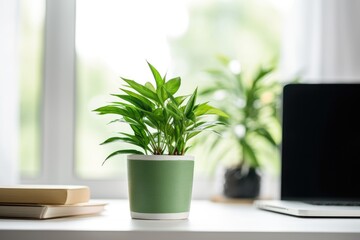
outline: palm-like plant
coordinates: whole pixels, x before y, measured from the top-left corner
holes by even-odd
[[[221,64],[220,68],[208,70],[213,81],[206,86],[200,93],[200,95],[213,98],[217,103],[217,107],[229,115],[227,119],[219,115],[216,119],[228,127],[220,129],[220,133],[230,137],[225,139],[220,136],[213,139],[213,143],[206,142],[208,145],[215,146],[219,144],[222,140],[229,141],[229,139],[234,142],[241,154],[238,158],[239,165],[245,165],[253,168],[257,168],[261,165],[259,159],[258,154],[261,150],[258,146],[258,140],[277,148],[279,143],[279,138],[274,136],[276,131],[280,129],[278,114],[278,102],[281,89],[281,84],[270,77],[275,68],[261,68],[250,78],[246,78],[242,72],[232,68],[239,63],[226,57],[222,56],[219,59]]]
[[[155,87],[152,83],[147,82],[143,85],[129,79],[121,78],[126,84],[120,90],[123,92],[119,94],[112,94],[118,100],[99,108],[94,111],[101,115],[110,114],[118,116],[112,122],[120,122],[128,125],[132,128],[132,133],[120,132],[118,136],[114,136],[107,139],[102,144],[114,143],[118,141],[128,143],[135,147],[135,148],[117,150],[109,155],[104,162],[108,159],[119,154],[145,154],[162,155],[166,154],[173,155],[184,155],[190,147],[188,141],[203,131],[208,130],[222,123],[219,121],[210,121],[205,118],[208,115],[212,115],[221,116],[224,120],[227,116],[224,112],[205,103],[196,104],[197,94],[197,88],[192,94],[183,96],[175,96],[181,85],[181,78],[177,77],[167,80],[165,75],[163,78],[155,67],[148,63],[156,84]]]

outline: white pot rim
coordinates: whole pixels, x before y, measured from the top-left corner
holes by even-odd
[[[162,161],[169,160],[173,161],[180,160],[194,161],[194,156],[188,155],[128,155],[127,158],[129,160],[151,160]]]

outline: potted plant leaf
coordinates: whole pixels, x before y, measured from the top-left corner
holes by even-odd
[[[253,199],[259,196],[261,179],[260,170],[264,163],[259,157],[264,155],[265,149],[273,153],[267,155],[268,160],[275,158],[278,150],[280,139],[280,127],[278,113],[279,98],[281,91],[282,85],[271,76],[275,68],[259,68],[255,73],[250,76],[246,76],[241,70],[239,62],[235,60],[231,60],[225,56],[219,56],[220,67],[208,71],[211,79],[199,94],[213,100],[218,104],[215,106],[222,110],[229,115],[228,119],[217,115],[217,120],[223,123],[226,127],[219,130],[222,135],[209,138],[204,144],[211,146],[211,150],[222,152],[217,146],[231,146],[238,153],[231,156],[233,161],[232,165],[226,169],[223,193],[226,197],[235,198],[244,198]],[[225,148],[224,152],[232,152]],[[221,153],[221,157],[227,154]]]
[[[192,190],[194,162],[194,157],[186,155],[190,147],[189,141],[204,130],[208,130],[222,123],[206,118],[210,115],[226,117],[223,112],[205,103],[197,103],[197,89],[190,95],[176,96],[181,84],[180,76],[168,80],[160,74],[154,66],[148,63],[155,81],[155,85],[148,81],[143,85],[133,80],[121,78],[126,84],[120,89],[122,93],[112,94],[117,100],[108,105],[99,108],[94,111],[101,115],[111,114],[117,117],[113,122],[120,122],[130,126],[131,132],[120,132],[117,136],[113,136],[104,141],[103,144],[122,142],[129,143],[132,147],[128,149],[120,149],[110,154],[105,161],[120,154],[128,154],[127,160],[129,193],[131,214],[132,218],[149,219],[186,219],[189,213]]]

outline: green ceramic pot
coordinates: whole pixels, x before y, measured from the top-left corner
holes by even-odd
[[[128,169],[128,178],[130,205],[131,214],[132,218],[145,219],[184,219],[188,218],[192,192],[194,164],[194,158],[190,156],[160,155],[129,155],[127,159]]]

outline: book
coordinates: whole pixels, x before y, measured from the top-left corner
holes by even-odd
[[[20,218],[43,219],[65,217],[81,215],[95,214],[99,213],[103,211],[106,204],[104,203],[95,203],[89,202],[85,203],[70,205],[51,205],[29,204],[0,204],[0,217],[5,218]]]
[[[0,186],[0,203],[19,203],[26,204],[65,205],[75,204],[88,202],[90,198],[90,192],[89,188],[85,186],[63,185],[17,185],[15,186]]]

